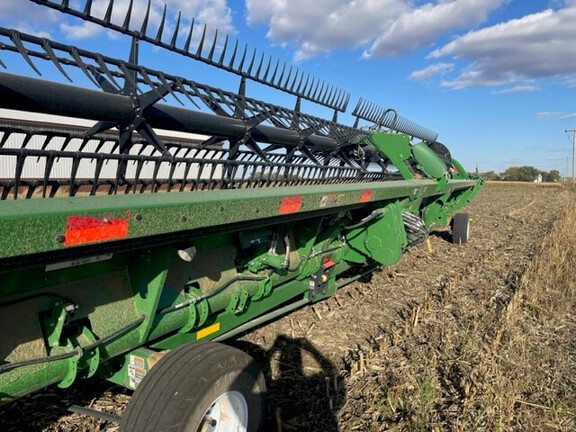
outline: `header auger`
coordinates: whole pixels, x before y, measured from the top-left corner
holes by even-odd
[[[468,241],[468,217],[464,214],[451,215],[475,196],[482,182],[471,178],[438,140],[436,133],[362,98],[353,111],[354,125],[340,124],[338,114],[346,111],[351,95],[226,38],[190,22],[181,40],[184,17],[180,13],[172,24],[166,7],[155,29],[151,23],[151,2],[147,3],[142,21],[134,20],[136,4],[132,0],[118,21],[115,0],[105,3],[31,0],[36,3],[120,34],[114,45],[126,41],[127,60],[6,28],[0,32],[0,94],[0,399],[4,403],[52,384],[68,388],[78,379],[98,376],[136,390],[120,425],[124,431],[158,431],[169,422],[181,430],[258,430],[266,387],[258,367],[247,355],[218,342],[296,309],[333,295],[339,288],[380,266],[395,264],[406,249],[424,241],[430,232],[451,222],[456,244]],[[190,70],[161,70],[141,62],[142,43],[240,76],[235,91],[193,81]],[[262,84],[295,97],[291,108],[249,97],[248,82]],[[322,105],[331,112],[327,119],[303,112],[302,101]]]

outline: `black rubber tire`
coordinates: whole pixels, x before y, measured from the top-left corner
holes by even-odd
[[[258,432],[264,417],[266,385],[264,375],[255,360],[240,350],[219,343],[208,342],[187,344],[168,353],[151,369],[136,390],[120,421],[120,432],[186,432],[199,430],[204,421],[204,416],[215,401],[225,392],[234,392],[243,396],[248,410],[247,432]],[[208,429],[218,431],[223,430],[217,427]]]
[[[451,221],[452,235],[452,242],[455,244],[466,244],[469,240],[470,230],[469,215],[466,213],[456,213],[453,217]]]

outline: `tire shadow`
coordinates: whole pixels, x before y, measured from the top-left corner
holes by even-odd
[[[306,431],[315,432],[339,432],[337,417],[338,410],[343,406],[346,397],[344,379],[331,361],[327,358],[307,338],[293,338],[279,334],[270,349],[266,350],[257,345],[242,341],[229,342],[252,356],[260,365],[266,378],[267,392],[267,412],[261,431],[274,432]]]

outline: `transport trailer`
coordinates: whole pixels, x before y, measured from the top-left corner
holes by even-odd
[[[450,224],[454,243],[467,243],[469,236],[469,216],[456,212],[472,200],[483,180],[472,178],[430,130],[361,98],[352,111],[353,126],[342,125],[337,116],[346,112],[351,95],[273,59],[192,24],[185,32],[181,13],[168,31],[166,8],[158,24],[150,24],[150,1],[139,23],[135,22],[132,3],[108,1],[104,11],[90,1],[30,0],[40,5],[118,34],[117,43],[127,42],[128,61],[3,27],[0,32],[0,124],[0,402],[5,403],[53,384],[66,389],[78,380],[98,376],[136,391],[121,420],[122,431],[257,431],[263,416],[266,386],[261,369],[246,353],[218,342],[334,294],[339,288],[382,266],[395,264],[407,249],[425,241],[430,232]],[[138,53],[141,43],[240,78],[234,91],[195,82],[180,70],[157,70],[141,63]],[[292,109],[248,97],[247,84],[261,85],[294,98]],[[304,113],[303,102],[329,110],[328,119]],[[47,69],[51,79],[36,77]]]

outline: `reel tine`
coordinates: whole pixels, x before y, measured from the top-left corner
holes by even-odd
[[[181,79],[177,79],[176,81],[176,85],[180,91],[196,108],[200,110],[201,109],[199,105],[195,102],[191,94],[188,90],[186,90]]]
[[[260,79],[260,75],[261,69],[263,65],[264,61],[264,58],[265,56],[263,51],[262,54],[260,58],[259,64],[257,68],[257,70],[255,76],[258,79]]]
[[[171,39],[170,46],[173,48],[175,48],[179,31],[181,20],[181,11],[179,11],[176,24],[175,27],[175,29]]]
[[[162,15],[155,35],[147,35],[150,17],[152,10],[152,0],[148,0],[144,18],[139,31],[129,29],[134,9],[134,1],[130,0],[128,8],[122,25],[114,24],[112,20],[114,12],[114,0],[109,0],[103,19],[93,15],[95,0],[86,0],[82,9],[80,5],[75,10],[68,0],[30,0],[30,1],[76,16],[105,27],[208,64],[214,66],[222,68],[230,72],[325,106],[344,112],[350,97],[346,93],[333,87],[328,87],[319,80],[312,80],[309,88],[304,81],[293,80],[294,76],[303,76],[304,72],[296,72],[294,68],[289,73],[285,63],[280,69],[280,61],[273,67],[273,60],[271,56],[262,75],[265,64],[265,57],[263,53],[259,62],[257,59],[258,55],[256,49],[248,62],[248,46],[246,45],[239,64],[235,66],[236,56],[238,52],[238,40],[236,41],[234,50],[229,60],[225,60],[228,35],[218,62],[214,60],[218,42],[217,32],[207,53],[202,53],[206,39],[207,27],[204,23],[203,33],[195,53],[190,51],[190,47],[194,29],[193,19],[183,48],[177,47],[178,34],[182,23],[182,12],[178,13],[174,31],[170,35],[170,42],[163,42],[164,32],[167,22],[167,4],[163,4]],[[287,71],[289,79],[285,79]],[[246,62],[250,64],[245,68]]]
[[[272,57],[270,55],[268,61],[266,68],[266,70],[264,74],[263,80],[266,81],[267,81],[268,73],[269,73],[272,61]]]
[[[249,64],[246,74],[249,76],[251,76],[252,72],[252,70],[256,56],[256,48],[254,48],[253,51],[252,57]]]
[[[289,90],[292,94],[294,92],[294,88],[296,84],[297,78],[298,80],[298,74],[301,72],[298,70],[296,70],[296,72],[292,81],[292,83]],[[301,80],[300,78],[300,82],[301,84]]]
[[[97,61],[100,67],[104,72],[105,74],[117,89],[120,89],[121,87],[115,79],[111,72],[107,66],[102,56],[103,55],[97,54]]]
[[[149,20],[151,5],[151,0],[148,0],[146,12],[141,26],[140,33],[142,35],[146,35]]]
[[[189,53],[190,51],[190,44],[192,39],[195,23],[195,19],[192,19],[189,31],[183,48],[184,52]]]
[[[224,44],[222,48],[221,54],[218,62],[217,62],[220,67],[224,66],[223,65],[224,60],[228,44],[229,37],[228,33],[225,38]]]
[[[40,72],[32,61],[29,55],[27,50],[24,46],[20,37],[20,33],[15,30],[11,30],[10,38],[16,48],[20,54],[24,59],[40,77],[43,74]]]
[[[211,64],[213,61],[213,57],[215,50],[217,42],[218,36],[218,30],[216,30],[214,35],[213,42],[208,56],[208,60]]]
[[[69,82],[73,82],[73,81],[62,66],[62,65],[59,61],[53,50],[49,40],[45,39],[42,39],[42,45],[47,55],[53,63]]]
[[[108,24],[110,24],[113,10],[114,0],[109,0],[109,2],[104,18],[104,22]]]
[[[167,7],[165,3],[164,5],[163,12],[155,40],[156,43],[159,44],[162,42],[162,37],[165,23],[166,19]]]
[[[169,84],[164,74],[160,72],[159,77],[159,78],[162,83],[168,90],[168,91],[173,98],[184,107],[184,103],[181,101],[173,90],[172,85]]]
[[[91,10],[93,1],[91,0],[87,0],[85,5],[84,12],[83,10],[84,15],[89,16],[91,15]]]
[[[247,44],[245,44],[244,47],[243,53],[239,64],[237,68],[237,70],[241,72],[243,76],[244,61],[245,62],[247,51]]]
[[[293,68],[291,65],[290,68],[288,72],[288,76],[287,76],[283,86],[286,90],[288,88],[288,84],[290,80],[293,69]]]
[[[88,67],[83,61],[76,47],[71,47],[70,52],[76,63],[79,67],[84,73],[97,87],[101,88],[101,85],[94,78],[92,74],[88,69]]]
[[[201,57],[204,43],[206,35],[207,27],[204,23],[202,35],[199,43],[197,49],[196,53],[196,57]]]
[[[234,67],[234,63],[237,52],[238,46],[239,41],[236,39],[233,52],[229,61],[228,68],[228,69],[232,69]]]
[[[129,30],[133,6],[133,0],[130,0],[128,7],[127,13],[124,20],[123,24],[123,28],[127,31]]]

